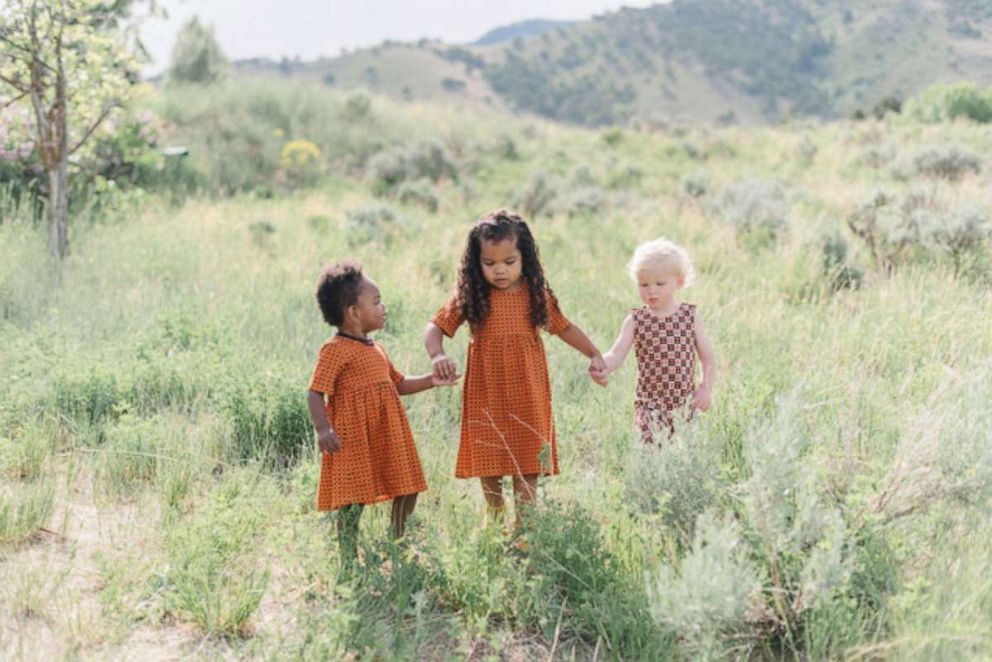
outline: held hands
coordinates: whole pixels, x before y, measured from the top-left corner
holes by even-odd
[[[460,377],[455,362],[442,353],[439,353],[431,358],[432,370],[432,384],[436,386],[447,385],[452,385],[456,383]]]
[[[606,363],[602,356],[597,354],[592,357],[588,370],[591,379],[597,384],[604,387],[608,385],[608,368]]]
[[[454,386],[459,380],[461,376],[456,373],[452,378],[448,379],[439,377],[436,373],[431,373],[431,385],[435,387],[442,386]]]
[[[319,450],[323,453],[333,454],[340,450],[340,441],[335,431],[328,427],[317,431],[318,435],[318,444]]]

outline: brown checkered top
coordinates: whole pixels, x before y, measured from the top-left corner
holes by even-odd
[[[662,319],[645,306],[631,311],[635,323],[634,344],[638,370],[638,377],[635,399],[635,418],[645,443],[653,443],[651,428],[664,423],[671,431],[673,424],[671,413],[685,405],[694,390],[696,359],[694,326],[695,305],[682,303],[674,313]]]

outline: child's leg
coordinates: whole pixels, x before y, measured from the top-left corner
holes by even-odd
[[[513,478],[514,500],[515,506],[515,525],[518,529],[521,525],[522,517],[536,502],[538,478],[539,474],[529,474],[525,475],[515,475]]]
[[[502,477],[498,476],[480,478],[487,511],[487,520],[490,522],[503,523],[504,503],[502,491]]]
[[[353,504],[342,507],[337,514],[337,527],[342,559],[348,564],[357,557],[357,542],[360,518],[364,508],[363,504]]]
[[[399,538],[403,536],[405,531],[405,522],[414,509],[417,501],[418,493],[413,493],[394,498],[392,502],[392,512],[391,516],[392,530],[394,538]]]

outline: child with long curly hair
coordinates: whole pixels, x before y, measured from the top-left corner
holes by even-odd
[[[434,315],[426,330],[425,344],[437,380],[450,381],[457,373],[456,365],[443,351],[443,336],[451,337],[463,322],[469,323],[471,337],[466,365],[460,442],[455,475],[460,478],[480,477],[489,516],[502,521],[504,505],[501,477],[512,476],[517,525],[527,507],[534,503],[538,476],[559,474],[559,467],[546,356],[540,333],[542,329],[558,337],[590,359],[589,374],[601,382],[607,368],[598,349],[581,330],[562,314],[555,296],[546,281],[535,241],[527,224],[519,215],[500,209],[481,217],[471,230],[461,261],[456,294]]]

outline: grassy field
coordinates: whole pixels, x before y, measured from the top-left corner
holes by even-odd
[[[897,196],[919,189],[953,207],[978,205],[987,218],[989,179],[979,164],[952,180],[927,170],[921,152],[966,144],[980,154],[992,151],[992,131],[979,125],[920,125],[901,120],[747,129],[595,132],[501,117],[471,117],[372,99],[371,120],[393,126],[387,151],[421,139],[437,140],[454,170],[416,182],[420,197],[377,183],[371,156],[322,172],[315,187],[226,197],[197,196],[177,205],[152,195],[108,218],[77,218],[61,285],[47,276],[44,231],[7,201],[0,236],[0,645],[4,658],[595,659],[747,658],[978,659],[992,657],[992,519],[992,267],[987,240],[955,259],[923,243],[907,245],[881,267],[844,222],[881,186]],[[432,390],[405,400],[430,486],[403,545],[387,543],[388,509],[368,508],[362,524],[362,562],[355,574],[341,574],[332,521],[313,510],[318,468],[303,395],[317,349],[328,335],[311,296],[319,268],[335,258],[358,257],[382,288],[390,323],[378,336],[399,369],[418,374],[429,368],[421,341],[424,324],[453,288],[457,261],[472,219],[504,204],[530,210],[548,276],[565,312],[605,350],[637,296],[624,271],[634,245],[663,234],[688,246],[700,276],[684,298],[698,304],[717,351],[719,376],[712,409],[661,452],[640,448],[632,422],[633,360],[602,390],[586,377],[584,359],[553,338],[547,340],[563,475],[544,481],[528,553],[512,552],[503,533],[484,528],[479,484],[453,478],[461,389]],[[450,346],[460,362],[468,342],[464,329]]]

